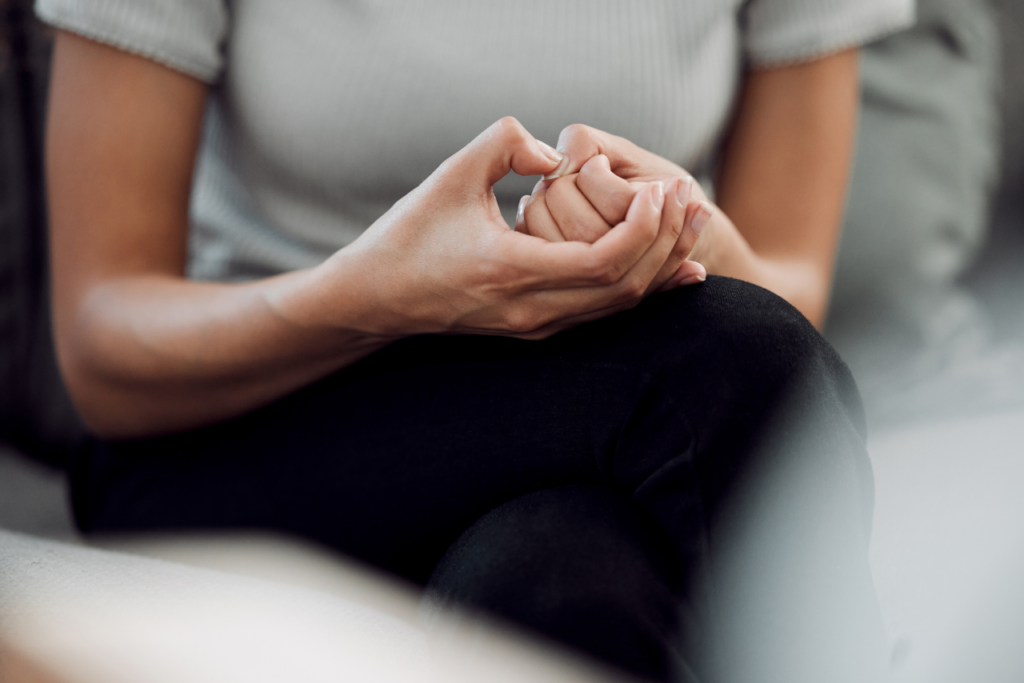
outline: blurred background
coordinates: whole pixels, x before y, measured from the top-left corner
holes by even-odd
[[[871,430],[870,448],[878,484],[872,565],[890,639],[893,678],[900,681],[1022,680],[1024,660],[1014,646],[1024,639],[1024,495],[1024,301],[1024,3],[1019,0],[919,0],[919,25],[863,50],[861,131],[827,335],[851,365],[865,398]],[[0,0],[0,559],[0,626],[12,596],[29,584],[29,559],[48,553],[52,581],[96,560],[72,525],[60,465],[84,435],[56,370],[49,324],[42,140],[50,46],[49,33],[34,18],[30,0]],[[163,553],[145,544],[122,549],[135,555]],[[171,555],[176,563],[203,564],[195,555]],[[109,590],[85,577],[81,590]],[[229,574],[239,567],[217,565]]]

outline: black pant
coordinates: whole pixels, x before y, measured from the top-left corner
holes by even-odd
[[[309,537],[422,584],[433,576],[437,592],[485,607],[643,675],[667,680],[686,667],[706,680],[871,680],[881,632],[866,559],[873,490],[859,398],[848,369],[799,312],[765,290],[734,280],[710,277],[707,283],[652,297],[637,308],[536,342],[478,336],[425,336],[406,339],[273,405],[216,426],[157,439],[98,445],[73,471],[76,518],[85,531],[259,526]]]

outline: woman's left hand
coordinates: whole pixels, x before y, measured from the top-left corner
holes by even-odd
[[[820,328],[826,317],[853,151],[859,98],[858,51],[853,49],[799,64],[749,70],[745,75],[733,122],[724,141],[716,187],[716,204],[706,203],[706,222],[685,263],[698,261],[711,273],[732,277],[762,286],[785,298]],[[564,129],[557,146],[570,160],[558,169],[565,174],[579,173],[593,157],[607,156],[610,172],[628,182],[683,177],[683,168],[622,138],[580,124]],[[585,190],[584,194],[598,206],[600,200]],[[696,184],[693,197],[705,200]]]
[[[516,222],[516,230],[553,241],[572,240],[592,243],[622,219],[636,190],[646,182],[657,180],[665,182],[667,194],[686,216],[686,224],[672,254],[653,283],[650,291],[662,291],[703,281],[708,273],[699,260],[707,254],[709,238],[701,237],[715,212],[702,189],[683,169],[634,145],[627,140],[576,124],[564,130],[559,142],[569,161],[536,185],[532,195],[521,198]],[[611,159],[604,151],[614,155]]]

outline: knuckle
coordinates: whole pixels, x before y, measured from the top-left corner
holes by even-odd
[[[502,321],[502,329],[505,331],[514,335],[523,335],[528,334],[536,330],[540,326],[535,313],[525,308],[516,306],[506,311]]]
[[[689,256],[693,249],[693,243],[684,239],[678,239],[672,251],[670,258],[680,261],[680,262],[684,260]]]
[[[637,302],[645,295],[648,283],[641,277],[634,275],[630,275],[622,278],[621,291],[623,302]]]
[[[640,227],[648,244],[653,244],[659,237],[661,230],[660,221],[652,219],[650,220],[644,220],[640,221]]]
[[[552,327],[547,327],[530,332],[516,335],[518,338],[530,341],[540,341],[548,338],[558,331]]]
[[[677,244],[684,242],[681,238],[685,224],[685,211],[679,212],[671,217],[670,226],[670,230],[673,237],[677,240]]]
[[[502,138],[508,142],[518,142],[526,139],[528,135],[524,126],[514,116],[504,116],[494,124],[496,131]]]
[[[522,271],[515,265],[498,258],[480,258],[474,263],[471,283],[485,292],[501,295],[506,295],[514,291],[520,285],[523,275]]]
[[[576,184],[576,174],[562,177],[552,181],[545,191],[545,194],[549,196],[553,203],[559,203],[564,205],[566,202],[571,201],[571,194],[578,191]]]
[[[531,225],[536,224],[539,215],[547,210],[547,203],[545,194],[535,195],[526,205],[523,212],[528,233]]]
[[[559,137],[559,148],[570,152],[574,149],[591,147],[589,143],[594,137],[592,128],[583,124],[576,123],[568,126],[563,129]]]
[[[577,139],[583,137],[588,137],[592,134],[593,130],[591,127],[580,123],[575,123],[565,127],[563,130],[562,135],[566,137],[566,139]]]
[[[618,281],[619,275],[614,264],[603,258],[593,258],[587,265],[586,271],[590,280],[600,285],[611,285]]]
[[[568,192],[576,189],[576,182],[577,174],[572,174],[563,176],[553,181],[546,191],[555,193],[557,195],[562,195]]]
[[[593,157],[582,166],[578,174],[577,185],[581,191],[586,192],[586,188],[593,187],[601,187],[602,166],[594,161],[599,157]]]

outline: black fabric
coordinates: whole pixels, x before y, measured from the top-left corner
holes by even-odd
[[[0,440],[10,442],[28,454],[57,465],[80,445],[85,434],[59,376],[53,349],[48,290],[46,223],[42,166],[42,136],[51,42],[48,33],[34,18],[31,0],[10,0],[0,4]]]
[[[654,679],[696,680],[683,655],[687,634],[698,631],[691,615],[686,615],[678,601],[680,569],[661,530],[624,495],[603,485],[575,485],[544,490],[515,498],[485,515],[459,537],[436,566],[428,584],[431,615],[439,606],[449,610],[467,605],[501,615],[504,619],[545,634],[586,654],[600,653],[601,659],[627,671]]]
[[[653,653],[638,673],[668,680],[669,642],[680,644],[688,665],[705,680],[795,681],[812,674],[823,680],[873,680],[875,660],[864,654],[882,639],[866,558],[873,484],[864,444],[863,415],[854,382],[840,359],[797,311],[767,291],[732,279],[711,278],[704,284],[652,297],[635,309],[535,342],[496,337],[428,336],[406,339],[273,405],[220,425],[158,439],[95,445],[72,472],[76,518],[85,531],[261,527],[306,536],[423,584],[455,542],[492,510],[533,492],[584,485],[607,487],[649,522],[664,545],[652,555],[648,538],[623,542],[622,531],[640,523],[626,517],[614,525],[595,512],[594,528],[609,534],[607,551],[645,559],[649,566],[632,574],[667,581],[643,594],[677,596],[672,606],[628,593],[620,598],[645,614],[626,631],[649,636],[632,650]],[[607,659],[600,640],[587,644],[596,615],[567,620],[521,614],[522,602],[478,595],[478,587],[514,584],[497,563],[497,576],[477,578],[466,590],[480,605]],[[517,554],[535,535],[493,536]],[[610,583],[596,575],[589,585],[606,588]],[[448,561],[442,576],[460,574]],[[667,611],[693,616],[666,620]],[[583,567],[569,556],[566,566]]]

